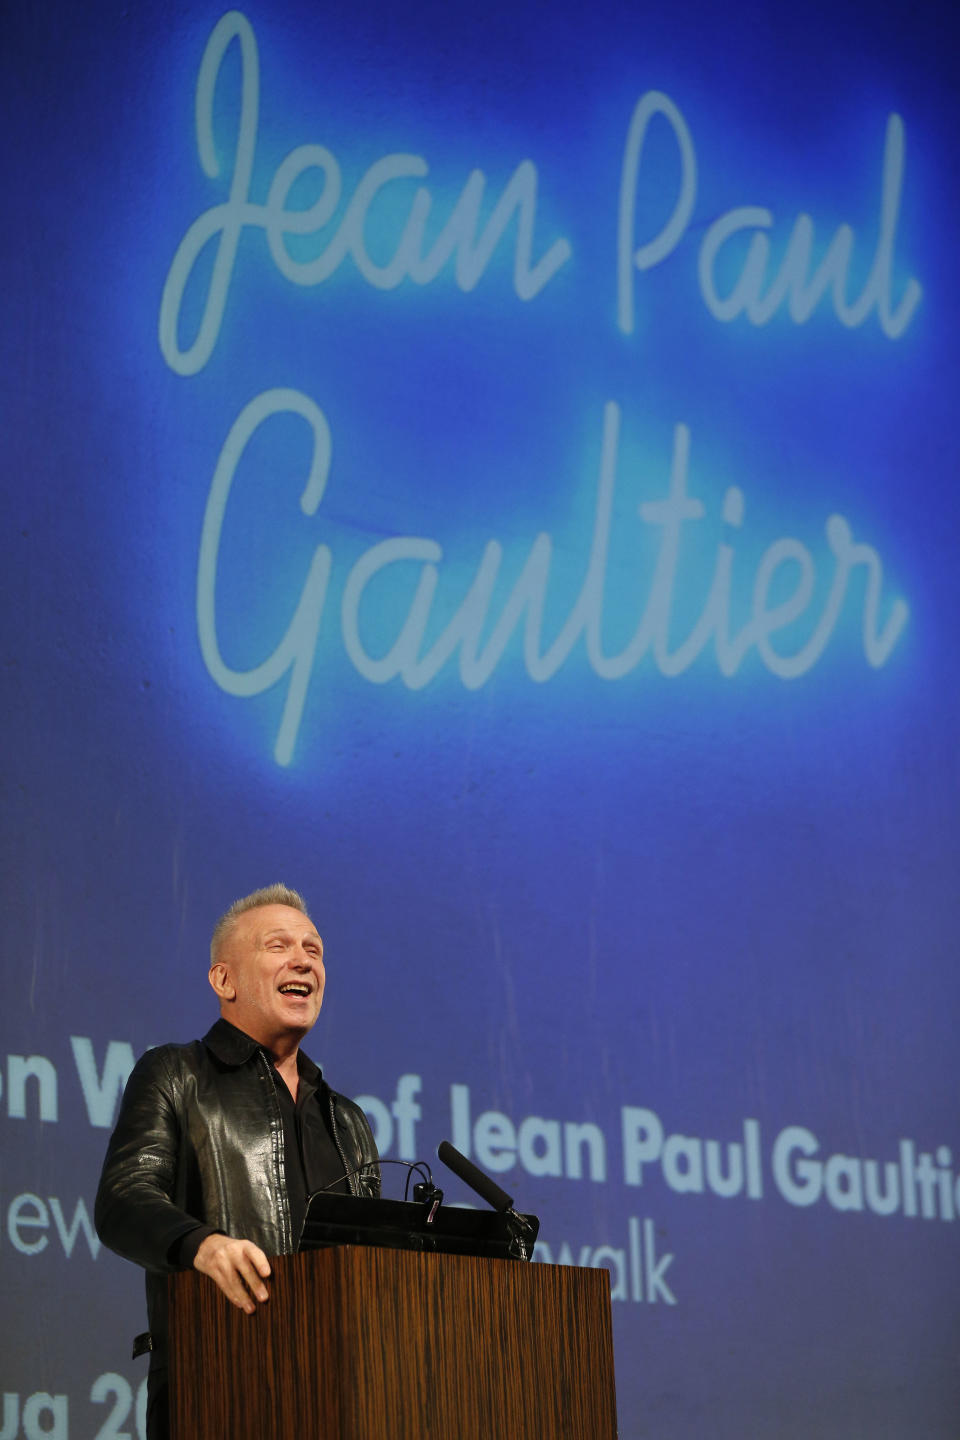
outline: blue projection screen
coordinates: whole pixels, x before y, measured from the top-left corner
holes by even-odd
[[[99,1166],[130,1065],[150,1045],[202,1035],[216,1014],[205,962],[213,920],[238,895],[279,878],[305,891],[327,947],[327,1005],[307,1048],[336,1087],[362,1100],[385,1156],[429,1159],[447,1137],[543,1219],[539,1261],[608,1267],[612,1286],[621,1436],[665,1440],[949,1440],[960,1425],[960,1216],[957,550],[958,106],[955,11],[941,6],[631,4],[333,7],[283,0],[228,12],[212,4],[47,2],[2,12],[3,128],[4,805],[0,1236],[2,1438],[142,1436],[145,1364],[126,1358],[144,1321],[141,1274],[100,1247],[90,1224]]]

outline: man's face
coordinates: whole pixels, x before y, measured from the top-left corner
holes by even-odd
[[[269,905],[245,912],[238,918],[221,948],[219,960],[210,970],[210,980],[221,1001],[221,1015],[270,1050],[280,1042],[305,1035],[314,1025],[321,1007],[325,981],[322,941],[310,918],[295,909],[282,905]]]

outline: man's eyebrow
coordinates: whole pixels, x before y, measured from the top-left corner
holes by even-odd
[[[293,938],[293,932],[285,927],[278,927],[261,934],[261,940],[265,941],[269,939],[278,937],[288,939]],[[304,938],[316,940],[322,946],[322,939],[317,931],[313,930],[309,932],[305,932]]]

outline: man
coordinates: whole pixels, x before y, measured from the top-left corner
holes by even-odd
[[[166,1278],[169,1272],[193,1266],[218,1286],[231,1303],[251,1315],[268,1298],[269,1256],[295,1251],[309,1193],[320,1188],[373,1197],[379,1193],[378,1154],[366,1116],[352,1101],[332,1091],[299,1046],[319,1015],[325,984],[322,942],[299,893],[275,884],[235,902],[213,930],[209,979],[219,1001],[221,1016],[201,1042],[155,1048],[142,1057],[130,1076],[104,1164],[95,1207],[96,1228],[105,1245],[145,1268],[150,1333],[138,1340],[139,1350],[151,1350],[147,1427],[149,1440],[167,1436]]]

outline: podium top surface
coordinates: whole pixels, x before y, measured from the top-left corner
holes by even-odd
[[[530,1214],[519,1217],[527,1226],[523,1234],[527,1254],[523,1256],[516,1245],[516,1222],[504,1213],[444,1205],[434,1208],[431,1202],[414,1202],[358,1197],[318,1192],[310,1197],[298,1247],[302,1252],[336,1244],[363,1245],[437,1253],[521,1259],[531,1257],[539,1226],[539,1218]]]

